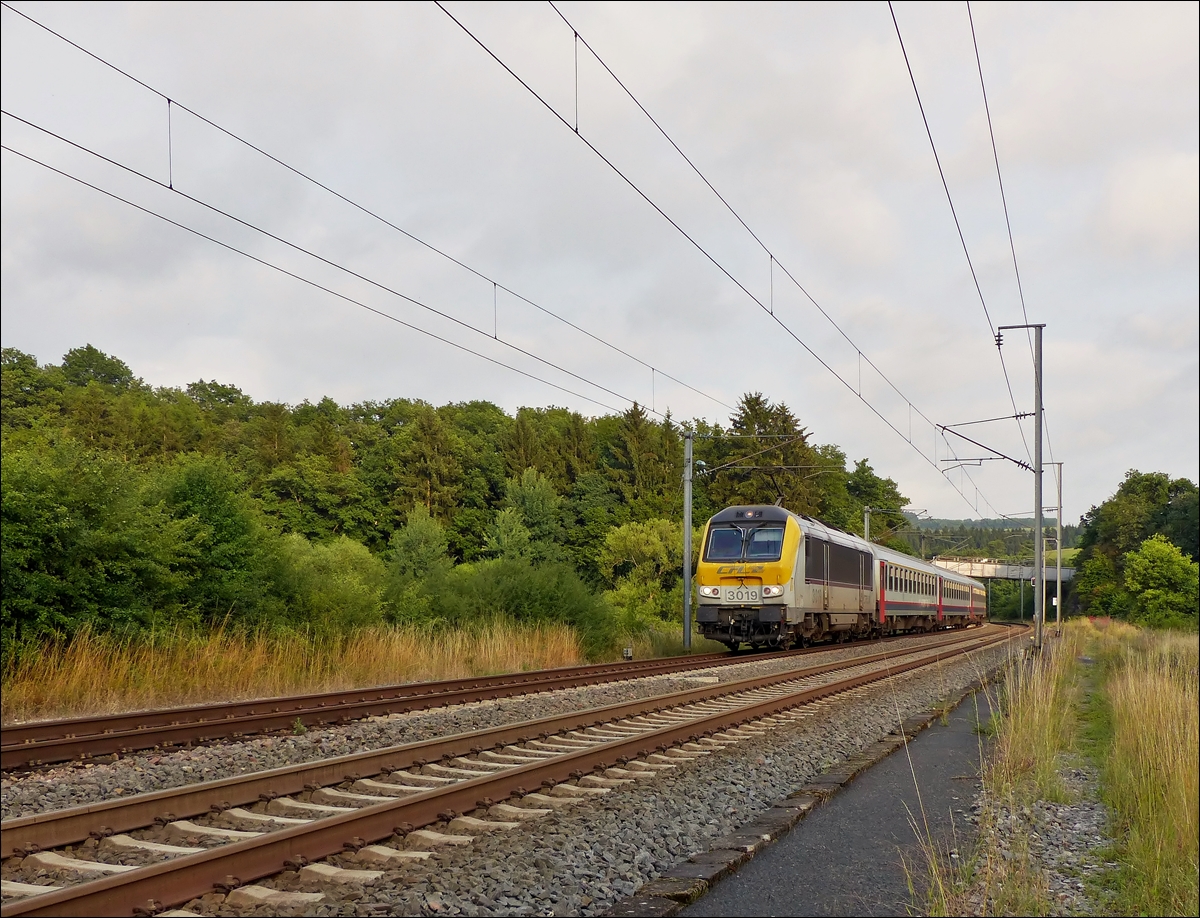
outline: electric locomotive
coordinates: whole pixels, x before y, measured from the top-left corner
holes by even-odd
[[[711,517],[705,528],[695,577],[697,586],[696,621],[701,634],[734,649],[744,643],[757,647],[785,648],[823,640],[869,637],[960,627],[986,620],[986,592],[982,584],[910,556],[894,552],[779,506],[732,506]]]

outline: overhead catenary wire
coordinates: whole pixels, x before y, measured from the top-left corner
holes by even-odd
[[[113,159],[66,137],[1,108],[0,113],[74,148],[123,170],[161,189],[165,190],[333,268],[430,312],[478,335],[495,341],[501,345],[631,404],[636,400],[581,375],[515,344],[468,323],[446,312],[407,295],[393,288],[245,220],[203,200],[164,183],[128,165]],[[650,412],[663,416],[652,408]]]
[[[596,50],[578,30],[576,26],[567,18],[552,0],[548,0],[549,4],[572,32],[577,46],[580,41],[594,58],[663,137],[718,199],[721,203],[769,257],[769,275],[770,291],[767,309],[773,319],[775,318],[774,301],[774,271],[777,265],[792,283],[834,328],[855,351],[858,359],[858,369],[859,375],[858,384],[854,391],[858,397],[862,399],[861,362],[865,359],[867,363],[886,384],[908,405],[910,412],[915,410],[922,419],[934,429],[935,436],[940,433],[940,427],[921,411],[871,359],[829,313],[796,278],[784,264],[780,263],[778,258],[765,242],[754,230],[681,147]],[[1002,355],[1001,363],[1004,370],[1005,380],[1014,408],[1014,416],[1019,417],[1023,416],[1016,408]],[[494,54],[492,56],[520,82],[525,83]],[[942,433],[942,440],[952,453],[954,448]],[[551,107],[526,85],[527,89],[545,105],[553,111]],[[992,506],[985,495],[981,495],[988,506]],[[978,487],[972,479],[972,485],[978,493]],[[953,486],[953,482],[943,473],[949,483]],[[966,497],[960,490],[960,494],[966,501]],[[911,432],[907,439],[911,443]],[[1020,432],[1024,441],[1024,431]],[[1030,452],[1027,443],[1026,452]],[[764,305],[760,302],[760,308]]]
[[[386,312],[249,252],[169,217],[30,155],[5,144],[0,144],[1,149],[148,215],[298,281],[439,342],[567,394],[615,412],[620,409],[489,356],[464,345],[403,320]]]
[[[3,6],[13,12],[83,53],[149,91],[168,101],[169,107],[178,107],[209,126],[251,149],[275,163],[359,210],[384,224],[421,245],[449,260],[460,267],[492,283],[494,292],[498,289],[502,289],[508,293],[548,315],[564,323],[596,341],[651,369],[652,374],[658,373],[686,388],[706,398],[730,408],[733,407],[666,373],[618,347],[593,334],[545,308],[520,294],[494,280],[487,275],[468,265],[400,227],[392,223],[385,218],[361,204],[351,199],[281,159],[277,157],[232,131],[209,118],[169,97],[146,82],[125,71],[91,51],[13,7],[9,2],[2,2]],[[861,388],[856,389],[852,386],[824,360],[818,355],[794,332],[780,321],[779,325],[828,371],[852,392],[856,394],[871,411],[896,433],[908,442],[924,460],[936,469],[936,465],[912,440],[911,434],[907,437],[866,399],[862,397]],[[729,272],[705,251],[666,214],[624,175],[583,137],[578,132],[578,122],[574,128],[577,135],[582,139],[616,171],[640,194],[668,220],[724,273],[742,289],[761,307],[769,312],[773,312],[772,308],[765,305],[742,285],[736,281]],[[911,409],[915,407],[873,363],[867,358],[868,362],[879,374],[909,405]],[[173,163],[170,163],[168,187],[174,184]],[[516,78],[524,84],[517,75],[493,54],[492,55],[497,61]],[[917,410],[922,419],[932,427],[934,423],[921,412]],[[557,112],[542,99],[538,97],[547,108],[557,116]],[[611,410],[617,410],[593,399],[587,399]],[[496,323],[494,314],[494,325],[492,337],[498,337]],[[961,496],[967,501],[966,495],[961,489],[955,486]],[[455,346],[472,353],[477,353],[467,348],[455,344]],[[796,280],[789,275],[790,279],[796,284],[798,288],[803,289]],[[522,371],[517,371],[540,381],[540,377],[535,377]],[[569,389],[549,383],[564,391],[571,392]],[[855,346],[861,360],[865,355]],[[444,6],[439,3],[439,7],[449,15]],[[785,266],[780,265],[781,269],[788,273]],[[595,385],[589,380],[583,380],[590,385]],[[947,477],[947,481],[954,487],[953,482]],[[839,331],[849,340],[839,326]],[[489,358],[485,358],[495,363],[500,363]],[[821,305],[814,302],[819,310]],[[472,36],[477,42],[479,41],[473,34]],[[533,92],[527,84],[526,88]],[[470,32],[464,26],[464,31]],[[484,47],[490,55],[490,50]],[[803,291],[807,297],[807,291]],[[419,330],[424,334],[424,330]]]
[[[895,393],[911,407],[915,409],[915,405],[883,371],[869,357],[811,293],[805,288],[704,173],[587,40],[567,18],[552,0],[548,0],[549,5],[573,33],[577,42],[581,42],[587,50],[704,184],[708,187],[726,209],[746,231],[769,258],[769,295],[766,310],[774,317],[774,273],[776,266],[834,328],[856,353],[859,361],[864,360]],[[916,409],[927,423],[934,424],[920,410]],[[861,392],[861,382],[855,392]]]
[[[734,406],[680,379],[500,282],[485,272],[472,266],[388,219],[376,211],[353,199],[225,126],[171,97],[159,89],[15,7],[5,0],[0,0],[0,5],[106,67],[162,99],[168,103],[168,143],[169,187],[174,187],[170,108],[178,108],[219,132],[364,214],[493,286],[494,291],[501,290],[540,312],[609,349],[702,397],[732,411]],[[499,339],[497,332],[490,336]]]
[[[998,151],[982,67],[980,53],[970,4],[970,0],[966,0],[966,6],[983,101],[1005,221],[1013,267],[1024,323],[1028,325],[1029,321],[1015,246],[1007,200],[998,155]],[[1043,425],[1052,461],[1054,457],[1053,449],[1050,439],[1048,420],[1043,409]],[[1035,359],[1031,333],[1027,328],[1026,335],[1031,360]]]
[[[773,321],[887,426],[907,443],[956,490],[968,506],[973,506],[961,487],[957,486],[913,440],[911,436],[905,434],[838,372],[773,311],[772,307],[757,296],[699,242],[690,234],[635,182],[598,148],[564,116],[457,17],[447,9],[442,0],[434,0],[435,4],[473,41],[551,114],[566,127],[639,196],[721,273],[766,313]],[[935,431],[938,426],[897,390],[910,407]],[[789,274],[789,278],[803,291],[802,286]],[[580,40],[591,50],[581,35]]]
[[[965,258],[992,337],[996,338],[996,328],[989,311],[965,238],[960,221],[933,136],[898,23],[892,1],[888,0],[889,10],[906,67],[946,197]],[[1019,413],[1002,350],[997,345],[997,350],[1006,386],[1015,415]],[[1017,424],[1027,455],[1032,463],[1032,455],[1022,426],[1018,419]]]

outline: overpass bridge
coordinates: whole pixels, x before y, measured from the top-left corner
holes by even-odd
[[[1024,564],[991,559],[940,557],[932,560],[933,565],[976,579],[1003,579],[1029,581],[1036,574],[1033,563]],[[1048,566],[1044,568],[1043,582],[1050,583],[1056,582],[1057,576],[1055,567]],[[1063,582],[1072,581],[1076,569],[1064,566],[1061,570]]]

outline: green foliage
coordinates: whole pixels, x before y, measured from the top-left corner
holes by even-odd
[[[1183,621],[1176,618],[1176,606],[1153,586],[1134,589],[1127,576],[1127,566],[1134,557],[1142,567],[1146,550],[1161,564],[1166,564],[1162,540],[1174,546],[1182,558],[1189,562],[1195,557],[1200,546],[1200,523],[1197,518],[1197,486],[1186,479],[1172,479],[1164,473],[1141,473],[1131,469],[1114,495],[1098,507],[1094,507],[1082,518],[1079,542],[1081,550],[1076,560],[1080,572],[1077,587],[1082,609],[1090,614],[1106,614],[1122,617],[1133,614],[1144,622],[1159,621],[1177,628]],[[1134,574],[1134,582],[1141,584],[1143,573]],[[1178,612],[1194,616],[1196,603],[1193,599],[1190,613]],[[1147,540],[1154,540],[1154,547],[1146,548]],[[1145,599],[1138,598],[1147,590],[1152,591]]]
[[[455,567],[448,575],[433,582],[425,595],[426,609],[425,620],[434,625],[465,625],[479,623],[495,616],[531,623],[560,622],[572,625],[579,631],[585,652],[592,658],[608,652],[616,645],[617,633],[612,613],[602,598],[596,596],[568,564],[544,564],[536,567],[523,559],[499,559]]]
[[[1083,562],[1077,569],[1075,588],[1083,606],[1090,614],[1120,618],[1126,615],[1130,607],[1130,600],[1114,560],[1106,554],[1097,554]]]
[[[526,557],[534,563],[559,562],[565,560],[566,554],[563,548],[562,501],[548,477],[533,468],[527,468],[518,476],[508,480],[505,492],[505,510],[513,510],[519,525],[528,534],[527,543],[518,556]],[[511,534],[519,538],[519,529],[508,520],[505,524]],[[502,554],[508,558],[514,555]]]
[[[491,557],[507,560],[530,560],[532,540],[531,534],[522,521],[520,512],[515,508],[506,508],[497,514],[488,534],[485,544],[486,553]]]
[[[429,515],[428,510],[422,505],[417,505],[409,511],[405,525],[393,534],[390,544],[391,563],[390,568],[393,575],[408,580],[444,574],[451,565],[446,534],[443,526]]]
[[[128,389],[136,383],[131,370],[123,361],[107,355],[89,344],[81,348],[74,348],[64,356],[61,366],[63,376],[69,385],[77,387],[84,387],[93,382],[105,387],[120,391]]]
[[[119,629],[148,625],[176,609],[185,580],[177,569],[194,534],[186,523],[172,518],[164,504],[152,500],[138,471],[122,460],[69,441],[22,449],[12,448],[5,437],[0,476],[0,568],[3,582],[1,627],[5,645],[51,635],[71,635],[87,624]]]
[[[666,623],[682,621],[683,588],[682,581],[683,553],[683,532],[680,523],[663,519],[629,523],[609,531],[599,557],[599,567],[614,587],[603,595],[618,614],[621,626],[629,634],[645,633]],[[692,564],[698,556],[702,529],[693,532]]]
[[[1197,517],[1197,485],[1186,479],[1172,479],[1164,473],[1142,473],[1130,469],[1115,495],[1097,507],[1093,507],[1081,520],[1080,546],[1084,560],[1096,554],[1105,554],[1115,558],[1136,549],[1148,538],[1155,534],[1165,535],[1186,554],[1195,557],[1200,553],[1200,524]]]
[[[313,543],[297,534],[283,536],[278,579],[288,605],[288,623],[318,632],[336,633],[381,622],[384,617],[384,593],[386,570],[383,561],[360,543],[344,536],[327,543]]]
[[[437,406],[406,398],[341,406],[328,398],[294,405],[255,401],[235,385],[202,379],[183,388],[151,388],[124,363],[89,344],[72,350],[56,366],[9,347],[0,356],[0,426],[3,432],[3,633],[5,644],[73,634],[81,627],[126,631],[162,625],[343,629],[381,620],[436,624],[499,614],[527,620],[568,621],[585,630],[592,648],[607,646],[617,633],[664,626],[681,614],[682,428],[669,417],[655,419],[637,404],[621,414],[589,418],[562,408],[521,408],[513,418],[485,400]],[[832,445],[817,445],[789,407],[754,393],[742,397],[728,427],[694,421],[699,474],[695,478],[694,517],[697,521],[732,502],[775,502],[856,532],[864,506],[903,506],[895,481],[878,476],[864,458],[849,470],[844,452]],[[877,535],[903,519],[883,509],[876,513]]]
[[[252,625],[265,618],[277,618],[280,613],[280,598],[272,591],[272,573],[279,554],[278,539],[265,523],[259,507],[245,494],[242,478],[219,457],[180,457],[163,467],[156,478],[150,475],[147,483],[150,492],[190,534],[185,550],[179,553],[174,565],[184,582],[179,595],[180,603],[206,624],[241,622]]]
[[[1133,599],[1132,622],[1152,627],[1196,629],[1200,599],[1200,566],[1182,553],[1177,546],[1162,535],[1155,535],[1145,541],[1137,551],[1128,553],[1125,557],[1124,584]]]

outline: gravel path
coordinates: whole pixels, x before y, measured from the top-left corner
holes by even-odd
[[[978,871],[981,878],[963,895],[964,913],[974,915],[1005,914],[1005,906],[996,902],[996,885],[1006,871],[1032,872],[1049,907],[1048,914],[1058,916],[1107,914],[1106,909],[1090,897],[1088,878],[1120,866],[1103,860],[1102,852],[1114,843],[1109,834],[1110,816],[1099,796],[1099,777],[1094,768],[1061,758],[1059,772],[1072,803],[1061,804],[1040,800],[1027,807],[981,794],[974,805],[974,819],[981,824],[980,849],[995,867]]]
[[[366,887],[323,887],[329,901],[305,908],[306,915],[596,915],[719,836],[730,832],[820,772],[850,756],[897,727],[903,718],[927,709],[991,672],[1005,661],[1009,648],[990,648],[928,670],[916,671],[814,706],[812,714],[790,726],[665,772],[651,781],[621,788],[609,795],[560,810],[510,833],[480,836],[468,847],[438,850],[428,862],[386,870],[382,878]],[[228,907],[220,895],[210,895],[185,906],[203,914],[249,914]],[[290,872],[259,882],[280,889],[302,889],[298,875]],[[333,857],[329,863],[349,867],[359,866],[351,857]],[[272,909],[259,907],[252,914],[273,914]]]
[[[0,815],[4,820],[131,795],[422,740],[694,688],[698,677],[726,682],[874,653],[886,648],[920,647],[925,639],[916,637],[883,644],[857,644],[833,647],[825,653],[780,659],[747,658],[747,662],[679,674],[665,675],[475,703],[355,722],[349,725],[310,729],[302,735],[275,735],[167,752],[148,751],[124,756],[109,764],[71,764],[45,769],[20,777],[5,775],[0,783]]]

